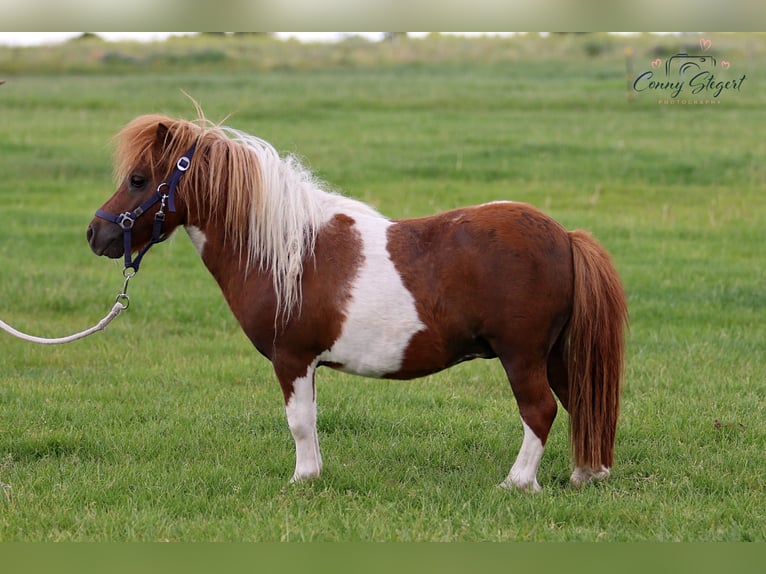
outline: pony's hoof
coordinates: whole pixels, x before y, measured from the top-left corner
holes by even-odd
[[[515,490],[528,493],[532,493],[539,492],[542,490],[539,484],[536,479],[532,483],[518,484],[514,482],[507,477],[503,482],[497,485],[499,489],[500,488],[508,490]]]
[[[593,481],[601,481],[607,478],[610,473],[610,469],[604,466],[602,466],[597,470],[591,468],[586,466],[587,467],[579,467],[575,469],[570,478],[570,482],[573,487],[578,488],[583,486]]]
[[[319,478],[320,474],[320,471],[311,471],[313,472],[301,473],[295,473],[290,480],[290,484],[306,482]]]

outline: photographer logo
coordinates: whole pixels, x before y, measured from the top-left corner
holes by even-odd
[[[712,40],[701,38],[700,43],[701,54],[690,54],[682,51],[664,60],[658,58],[650,62],[650,69],[641,73],[634,79],[632,87],[635,92],[641,94],[650,94],[658,98],[658,104],[719,104],[721,99],[740,92],[747,79],[746,74],[730,77],[734,67],[730,61],[721,60],[719,65],[718,59],[711,54],[707,54],[712,45]]]

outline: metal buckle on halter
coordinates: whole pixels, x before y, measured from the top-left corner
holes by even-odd
[[[187,156],[183,156],[179,158],[177,162],[176,167],[179,171],[184,172],[188,170],[190,166],[190,160]]]
[[[124,212],[118,216],[116,222],[123,230],[127,230],[131,229],[135,223],[136,219],[134,217],[133,213],[129,212]]]

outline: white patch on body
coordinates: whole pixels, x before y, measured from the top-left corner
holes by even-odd
[[[192,243],[201,257],[207,240],[205,235],[203,231],[195,226],[189,225],[184,227],[189,236]]]
[[[406,288],[389,255],[387,248],[387,228],[396,224],[384,218],[352,213],[356,223],[355,228],[361,234],[363,262],[352,285],[350,301],[344,311],[346,316],[340,336],[331,349],[321,354],[317,359],[340,364],[343,371],[365,376],[378,377],[398,371],[401,367],[405,352],[412,337],[426,326],[419,319],[413,296]]]
[[[316,426],[317,418],[317,410],[314,385],[314,373],[316,362],[308,367],[306,375],[297,379],[293,383],[293,392],[286,405],[286,412],[289,428],[294,439],[296,451],[296,464],[292,482],[319,477],[322,467],[322,462]]]
[[[516,459],[507,477],[500,486],[507,488],[517,488],[521,490],[537,492],[541,489],[536,477],[537,470],[543,453],[544,447],[542,443],[529,426],[522,420],[524,432],[523,442]]]

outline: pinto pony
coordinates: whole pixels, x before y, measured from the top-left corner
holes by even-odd
[[[553,392],[570,415],[570,439],[574,468],[570,481],[576,486],[607,476],[613,461],[628,312],[623,287],[607,253],[586,231],[568,231],[532,206],[511,202],[494,202],[415,219],[389,220],[367,205],[325,189],[294,157],[282,157],[265,141],[230,128],[212,125],[200,115],[198,123],[149,114],[135,118],[117,135],[116,170],[119,186],[87,228],[88,243],[96,254],[116,258],[149,246],[183,225],[249,340],[272,364],[284,395],[288,425],[295,442],[296,462],[293,481],[318,477],[323,467],[317,432],[315,372],[320,365],[368,377],[407,379],[423,376],[473,358],[499,358],[508,376],[522,419],[524,442],[502,486],[538,491],[537,469],[558,407]]]

